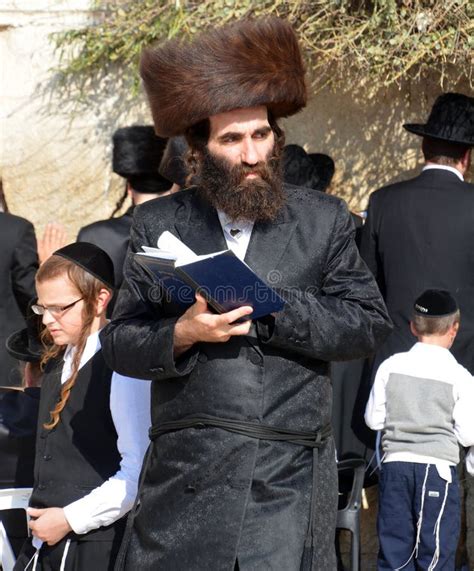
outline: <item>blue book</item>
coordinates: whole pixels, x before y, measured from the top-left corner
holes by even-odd
[[[199,292],[207,301],[209,306],[218,313],[225,313],[242,306],[251,306],[254,312],[247,318],[254,319],[282,310],[285,302],[274,289],[265,284],[246,263],[242,261],[230,250],[219,252],[205,256],[199,256],[180,262],[172,253],[157,249],[147,247],[145,252],[134,253],[135,260],[156,280],[163,286],[167,301],[176,303],[184,309],[195,303],[195,292]]]

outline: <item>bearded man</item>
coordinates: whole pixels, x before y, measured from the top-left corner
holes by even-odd
[[[141,71],[159,136],[185,135],[190,148],[189,169],[200,185],[137,208],[131,235],[131,249],[114,317],[101,338],[108,363],[119,372],[153,380],[151,445],[143,470],[139,501],[118,564],[126,569],[207,570],[329,570],[335,568],[334,535],[337,504],[337,480],[334,445],[330,433],[331,387],[328,375],[329,361],[361,357],[372,352],[389,332],[390,323],[376,284],[358,255],[351,218],[342,200],[315,191],[282,184],[280,157],[285,139],[276,118],[294,114],[306,104],[304,68],[295,34],[288,22],[274,18],[236,23],[204,33],[188,44],[172,40],[142,54]],[[282,311],[257,320],[251,320],[252,307],[241,307],[219,316],[210,312],[202,296],[185,312],[156,292],[156,286],[131,256],[145,245],[154,246],[164,230],[170,231],[199,255],[230,248],[287,301]]]

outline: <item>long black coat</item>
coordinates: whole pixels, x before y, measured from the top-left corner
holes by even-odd
[[[409,329],[409,323],[415,299],[427,288],[442,288],[450,290],[457,300],[461,311],[461,327],[452,349],[453,353],[461,364],[474,374],[474,185],[461,181],[454,173],[439,169],[430,169],[423,172],[415,178],[380,189],[372,194],[369,203],[367,220],[362,235],[361,254],[376,277],[395,327],[393,332],[377,354],[376,365],[392,354],[409,349],[415,340]]]
[[[310,190],[287,187],[287,203],[276,222],[255,224],[245,260],[260,276],[282,290],[289,302],[276,318],[272,329],[257,321],[255,336],[233,337],[226,343],[199,343],[175,363],[173,356],[173,333],[178,314],[172,306],[160,301],[160,291],[129,257],[125,267],[125,277],[112,322],[102,333],[102,348],[110,366],[123,374],[152,379],[152,423],[157,423],[203,414],[254,422],[296,430],[316,431],[331,420],[331,385],[328,375],[328,360],[357,358],[371,352],[390,330],[386,310],[374,280],[359,256],[353,239],[354,228],[345,205],[339,199]],[[125,569],[147,571],[158,569],[189,570],[233,570],[236,557],[242,571],[267,569],[287,571],[299,569],[310,509],[312,466],[312,451],[296,444],[259,440],[213,428],[192,428],[162,435],[152,445]],[[138,251],[142,245],[154,245],[163,230],[170,230],[199,255],[227,248],[216,211],[202,202],[196,188],[143,205],[137,209],[131,235],[131,251]],[[317,543],[312,562],[315,569],[327,571],[335,568],[334,538],[337,492],[337,478],[332,438],[320,452],[320,479],[315,491],[317,506]]]
[[[29,301],[35,294],[35,275],[38,268],[37,246],[33,224],[25,219],[8,213],[0,212],[0,354],[0,385],[10,386],[19,384],[21,380],[18,370],[18,362],[9,356],[5,348],[6,339],[12,333],[26,326],[24,319]]]

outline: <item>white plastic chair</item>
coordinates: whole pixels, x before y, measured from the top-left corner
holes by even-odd
[[[24,509],[26,520],[28,524],[28,516],[26,511],[30,497],[32,492],[32,488],[10,488],[6,489],[0,489],[0,511],[16,509]],[[9,540],[2,522],[0,522],[0,561],[3,571],[12,571],[15,563],[15,557]]]

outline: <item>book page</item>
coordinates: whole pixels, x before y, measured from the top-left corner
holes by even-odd
[[[229,250],[224,250],[222,251],[214,252],[210,254],[200,255],[196,255],[195,253],[195,258],[192,260],[188,260],[184,262],[181,262],[181,260],[178,260],[176,266],[181,266],[190,263],[215,257],[222,254],[229,252]]]
[[[196,259],[196,254],[178,238],[168,231],[164,231],[160,236],[157,242],[157,245],[160,250],[164,250],[172,253],[177,261],[177,265],[181,265],[186,263],[190,263]]]
[[[197,255],[187,246],[180,240],[168,231],[164,231],[160,236],[157,242],[158,248],[155,248],[147,246],[142,246],[142,250],[148,255],[156,258],[176,261],[175,266],[177,267],[192,263],[201,260],[207,259],[227,252],[228,250],[221,251],[203,255]]]
[[[162,259],[171,260],[175,261],[176,257],[173,253],[168,251],[156,248],[146,246],[142,246],[143,253],[140,252],[136,253],[142,255],[144,253],[150,256]]]

